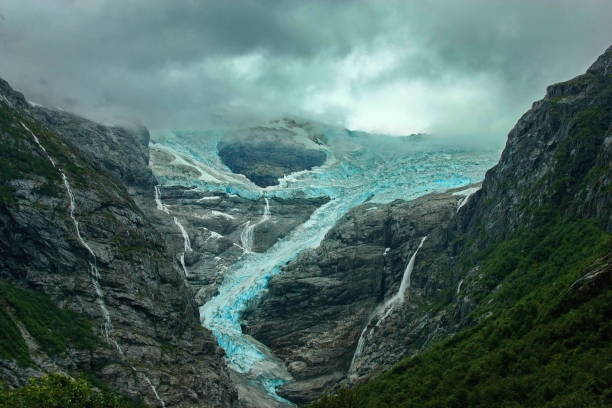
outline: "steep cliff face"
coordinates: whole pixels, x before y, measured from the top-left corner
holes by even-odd
[[[403,304],[397,294],[404,295],[408,286],[412,286],[407,273],[407,265],[425,236],[426,241],[420,250],[418,260],[434,256],[436,249],[446,244],[446,238],[442,233],[466,196],[460,194],[431,194],[409,202],[399,200],[388,204],[365,204],[350,211],[328,234],[320,246],[303,254],[272,279],[269,290],[261,301],[244,316],[248,332],[270,347],[284,360],[296,381],[283,388],[282,395],[296,402],[311,400],[343,379],[350,373],[360,336],[367,329],[377,327],[382,323],[391,322],[385,341],[388,346],[393,338],[401,341],[397,345],[404,345],[417,336],[430,314],[421,315],[413,327],[400,327],[399,312],[403,310]],[[394,362],[408,351],[397,347],[386,347],[381,358],[386,362]],[[415,350],[422,344],[422,340],[411,346]],[[413,304],[416,295],[411,290],[410,300]],[[436,292],[437,288],[429,287],[427,292]],[[395,298],[394,304],[384,304]],[[364,339],[360,347],[365,348]]]
[[[550,286],[564,292],[580,275],[589,276],[590,262],[597,263],[596,270],[609,271],[609,238],[612,231],[612,101],[612,48],[606,51],[585,74],[567,82],[549,87],[545,98],[535,103],[509,134],[507,145],[498,164],[488,172],[480,190],[463,192],[464,198],[447,195],[424,197],[410,204],[390,204],[378,210],[367,205],[353,211],[327,236],[321,247],[301,256],[270,282],[270,288],[264,299],[247,314],[245,323],[253,335],[267,344],[288,363],[298,381],[285,387],[281,393],[296,401],[307,401],[339,384],[360,382],[397,362],[402,356],[415,354],[435,340],[444,339],[470,325],[506,319],[504,310],[539,293],[548,293]],[[413,259],[410,280],[400,302],[394,299],[403,276],[424,235],[428,236]],[[381,213],[405,215],[390,217],[395,234],[387,233],[389,224],[381,219]],[[382,256],[382,247],[390,247],[386,257]],[[292,324],[280,323],[287,314]],[[420,213],[410,209],[410,205],[422,208]],[[541,302],[558,302],[556,298],[547,298]],[[361,214],[358,223],[354,221],[355,214]],[[436,222],[427,221],[426,213]]]
[[[482,228],[482,237],[489,242],[506,238],[522,227],[537,223],[537,213],[532,209],[545,207],[559,209],[578,216],[601,220],[608,231],[612,231],[612,203],[610,169],[612,143],[610,126],[612,119],[612,104],[611,73],[612,49],[608,49],[584,74],[571,80],[548,87],[545,98],[533,104],[532,108],[521,118],[509,134],[507,144],[498,164],[487,173],[481,193],[477,194],[465,215],[467,222],[466,232],[474,236],[477,229]]]
[[[7,286],[1,304],[5,323],[20,330],[12,336],[26,345],[28,353],[15,356],[12,349],[2,353],[0,376],[11,386],[22,385],[28,376],[48,372],[87,373],[92,378],[130,397],[139,398],[154,406],[233,406],[237,399],[220,351],[210,333],[201,327],[192,291],[186,283],[182,271],[160,235],[127,190],[149,189],[152,208],[154,178],[147,166],[147,131],[106,127],[66,113],[29,106],[23,97],[2,81],[0,85],[1,184],[0,189],[0,277]],[[91,333],[92,338],[85,342],[72,337],[61,347],[50,347],[48,339],[36,328],[47,324],[44,313],[27,311],[44,310],[45,299],[33,303],[17,287],[25,288],[45,298],[58,323],[49,332],[63,328],[66,316],[82,321],[83,333]]]
[[[138,125],[115,126],[99,124],[68,112],[50,109],[40,106],[32,106],[29,110],[32,115],[60,135],[66,141],[77,148],[85,159],[94,159],[104,171],[122,181],[130,191],[136,188],[144,189],[149,192],[156,183],[155,179],[149,167],[149,144],[150,136],[148,131],[144,126]]]
[[[151,221],[166,239],[167,244],[172,250],[188,282],[196,293],[196,303],[201,305],[211,298],[216,292],[230,266],[247,252],[263,252],[295,227],[306,221],[313,211],[328,200],[324,198],[306,199],[279,199],[279,198],[252,200],[229,194],[217,192],[213,193],[176,185],[167,187],[159,186],[150,189],[147,194],[139,195],[136,200],[141,208],[145,208]],[[150,198],[153,194],[157,195],[157,202],[153,207]]]

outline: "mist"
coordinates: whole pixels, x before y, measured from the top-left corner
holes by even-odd
[[[547,85],[581,74],[612,40],[612,1],[520,0],[336,1],[181,1],[149,0],[45,0],[1,0],[0,11],[0,76],[25,93],[29,100],[52,107],[60,107],[106,123],[141,122],[152,128],[201,129],[244,126],[290,115],[369,132],[401,135],[425,133],[448,139],[479,144],[500,144],[522,113],[543,96]]]

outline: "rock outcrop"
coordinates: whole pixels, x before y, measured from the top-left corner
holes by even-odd
[[[394,203],[378,207],[368,204],[353,210],[330,232],[320,247],[302,255],[286,267],[284,273],[273,278],[263,299],[245,315],[245,324],[252,335],[266,344],[287,363],[297,381],[284,387],[280,393],[297,402],[308,401],[339,385],[358,382],[390,366],[404,356],[417,353],[434,340],[450,336],[474,322],[471,312],[484,302],[504,302],[493,295],[499,290],[502,277],[483,275],[481,260],[496,245],[524,231],[534,230],[554,217],[591,219],[608,232],[612,231],[612,105],[612,46],[581,76],[548,88],[545,98],[535,103],[510,132],[507,144],[498,164],[488,171],[480,189],[462,198],[448,194],[427,196],[409,203]],[[402,303],[392,299],[402,281],[402,273],[417,249],[423,236],[427,236],[415,259],[409,282]]]
[[[466,196],[459,191],[437,194],[430,194],[409,202],[398,200],[388,204],[365,204],[352,210],[331,230],[318,248],[305,252],[270,281],[269,289],[260,303],[250,309],[245,316],[245,324],[250,334],[273,349],[275,354],[284,360],[296,381],[284,387],[280,393],[293,402],[307,402],[345,378],[350,371],[361,333],[367,325],[376,326],[385,314],[385,301],[397,294],[408,264],[423,238],[427,238],[418,255],[417,264],[421,265],[422,260],[434,257],[436,251],[447,243],[444,231]],[[394,362],[408,351],[409,338],[418,336],[429,315],[422,316],[411,328],[398,326],[403,305],[398,303],[385,319],[392,323],[386,336],[401,340],[381,356],[388,364]],[[411,287],[406,295],[411,303],[417,295]],[[432,286],[423,289],[430,293],[444,289]],[[413,351],[417,351],[423,341],[411,345]]]
[[[279,185],[279,179],[294,172],[311,169],[324,163],[327,158],[326,152],[304,145],[304,140],[296,138],[299,127],[294,121],[285,119],[283,122],[288,128],[279,129],[272,127],[259,127],[247,129],[235,135],[220,141],[218,145],[218,153],[223,162],[235,173],[242,174],[260,187]],[[320,144],[319,139],[314,142]]]
[[[176,255],[177,262],[181,267],[190,285],[196,293],[196,300],[199,306],[214,296],[228,269],[246,252],[263,252],[294,228],[306,221],[317,208],[327,202],[327,198],[306,199],[302,198],[290,199],[271,198],[267,201],[263,198],[252,200],[225,193],[210,193],[180,186],[155,187],[159,202],[152,208],[150,199],[146,196],[135,199],[141,208],[147,208],[147,213],[158,231],[162,231],[168,245]],[[155,194],[153,186],[148,196]],[[184,247],[187,241],[189,248]]]
[[[31,106],[4,81],[0,81],[0,155],[0,278],[15,285],[46,294],[55,305],[75,312],[90,322],[100,342],[84,348],[71,344],[66,351],[48,355],[46,360],[25,368],[9,359],[3,359],[0,375],[11,386],[19,386],[30,376],[48,372],[87,373],[108,386],[132,398],[142,399],[153,406],[195,406],[230,407],[235,405],[237,396],[223,359],[223,353],[210,333],[201,327],[193,293],[171,251],[143,208],[156,207],[152,193],[155,180],[148,168],[147,133],[145,128],[129,129],[103,126],[69,114]],[[131,190],[149,190],[149,198],[137,197],[140,202],[148,200],[147,206],[140,207],[134,200]],[[21,333],[35,342],[40,339]]]

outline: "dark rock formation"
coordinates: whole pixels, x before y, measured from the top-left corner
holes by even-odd
[[[131,397],[142,399],[154,406],[190,406],[230,407],[236,403],[236,392],[232,385],[220,350],[210,333],[201,327],[193,294],[165,241],[130,194],[127,187],[152,188],[154,180],[147,166],[146,129],[130,130],[105,127],[69,114],[30,107],[23,97],[1,80],[0,85],[0,242],[0,279],[47,294],[56,305],[76,312],[93,322],[94,331],[101,339],[98,346],[88,350],[71,347],[66,352],[35,359],[34,367],[26,368],[8,360],[2,360],[0,375],[11,386],[21,385],[28,376],[57,371],[89,373],[116,390]],[[74,197],[74,208],[71,209],[67,183]],[[151,193],[147,207],[155,207]],[[35,342],[35,337],[22,332],[23,336]],[[71,215],[71,211],[78,222],[78,231]]]
[[[149,150],[148,146],[150,137],[148,130],[142,125],[111,126],[102,125],[67,112],[35,106],[30,109],[34,116],[61,136],[65,140],[79,149],[84,158],[96,161],[98,165],[108,173],[122,181],[129,188],[140,188],[148,190],[157,183],[149,167]]]
[[[610,47],[583,76],[549,87],[545,98],[535,103],[510,132],[507,144],[498,164],[487,173],[481,189],[469,197],[458,211],[454,210],[457,199],[447,195],[432,195],[407,204],[394,203],[374,209],[368,204],[349,213],[328,235],[320,247],[303,255],[286,267],[286,272],[272,279],[267,294],[245,317],[250,333],[271,347],[287,364],[298,381],[283,388],[282,394],[296,401],[307,401],[340,383],[360,381],[397,362],[402,356],[416,353],[435,339],[444,338],[473,323],[470,313],[486,298],[488,302],[504,302],[492,295],[500,289],[501,280],[483,276],[481,261],[484,255],[496,245],[524,231],[537,230],[542,222],[550,222],[552,215],[591,219],[608,232],[612,232],[612,102],[612,51]],[[416,259],[405,301],[386,312],[384,306],[400,283],[402,270],[424,234],[428,236]],[[592,281],[606,280],[609,274],[594,272],[576,284],[579,291],[593,291]],[[360,335],[365,337],[361,348],[355,353]],[[391,248],[383,258],[383,247]]]
[[[265,204],[264,199],[252,200],[223,193],[207,193],[179,186],[159,187],[160,199],[166,211],[162,211],[152,205],[150,198],[154,193],[152,187],[147,198],[136,200],[140,207],[144,208],[158,231],[162,232],[169,246],[177,256],[177,263],[182,265],[179,257],[183,257],[187,279],[196,292],[196,302],[202,304],[215,294],[228,268],[244,254],[246,244],[243,242],[245,229],[250,225],[254,225],[251,251],[258,252],[265,251],[294,228],[307,220],[314,210],[329,200],[325,198],[303,199],[269,199],[270,217],[267,221],[259,223],[263,215]],[[191,250],[185,252],[182,234],[177,222],[181,224],[189,238]]]
[[[446,238],[442,232],[456,213],[458,204],[464,199],[463,195],[449,193],[431,194],[409,202],[398,200],[389,204],[365,204],[350,211],[327,235],[320,247],[304,253],[271,280],[269,289],[260,303],[249,310],[244,319],[249,333],[273,349],[276,355],[284,360],[296,381],[283,388],[282,395],[296,402],[309,401],[344,378],[349,370],[362,329],[368,322],[373,310],[397,293],[408,262],[423,237],[428,237],[418,256],[418,262],[434,256],[436,249],[446,244]],[[401,357],[406,351],[400,348],[391,350],[387,347],[385,357],[390,363]],[[396,328],[386,336],[399,337],[403,336]],[[431,286],[428,291],[434,292],[439,289]]]
[[[326,155],[323,151],[308,149],[303,146],[280,140],[267,142],[259,140],[253,141],[223,141],[219,143],[218,153],[223,162],[235,173],[243,174],[257,185],[264,187],[279,184],[278,179],[293,172],[304,170],[309,170],[324,163],[326,159]]]

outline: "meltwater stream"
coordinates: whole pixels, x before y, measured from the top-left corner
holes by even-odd
[[[366,201],[384,203],[397,199],[410,200],[430,192],[459,187],[481,180],[485,171],[498,159],[498,152],[475,152],[390,137],[365,135],[343,129],[321,126],[312,126],[308,129],[286,129],[302,138],[303,145],[326,152],[327,160],[322,166],[288,175],[281,179],[279,185],[262,189],[241,175],[234,174],[222,163],[217,154],[217,142],[226,135],[221,131],[191,132],[160,131],[152,134],[152,151],[160,153],[152,155],[152,168],[160,184],[193,187],[205,191],[216,191],[239,195],[254,200],[264,198],[266,202],[263,215],[244,226],[241,242],[245,249],[241,258],[227,270],[217,294],[199,309],[203,325],[211,330],[224,350],[230,367],[280,401],[285,401],[276,394],[276,387],[292,380],[284,365],[262,344],[241,331],[241,315],[261,294],[273,276],[282,272],[282,268],[306,249],[317,247],[331,228],[352,208]],[[252,252],[255,233],[259,225],[270,220],[269,198],[317,197],[328,196],[330,201],[317,209],[306,222],[297,227],[263,253]]]
[[[63,170],[59,167],[38,138],[25,124],[21,123],[22,127],[31,134],[35,142],[45,155],[52,165],[58,172],[62,179],[69,201],[69,216],[75,228],[76,235],[79,242],[88,252],[91,258],[88,262],[90,268],[89,272],[93,287],[96,294],[96,301],[101,311],[104,322],[102,326],[102,330],[106,341],[115,347],[116,351],[123,357],[125,357],[124,351],[112,335],[113,328],[109,310],[104,299],[104,293],[100,285],[100,274],[97,265],[97,258],[95,253],[89,244],[84,239],[81,233],[78,221],[75,216],[75,212],[76,208],[74,195],[71,186],[67,177]],[[160,396],[156,388],[145,373],[138,371],[133,365],[129,365],[130,369],[137,375],[140,374],[153,393],[156,399],[162,408],[165,408],[165,402]]]

